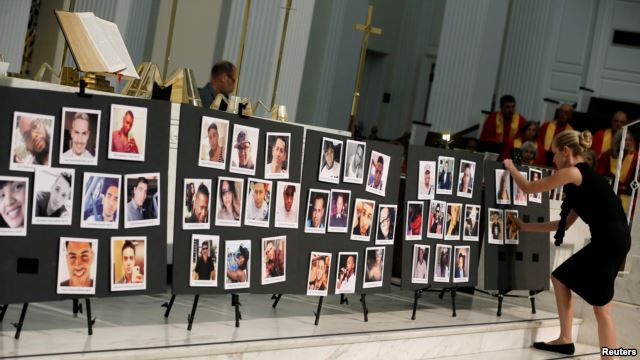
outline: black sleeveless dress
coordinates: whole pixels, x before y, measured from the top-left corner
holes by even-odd
[[[605,178],[597,173],[585,163],[579,163],[575,165],[582,174],[582,182],[580,186],[573,184],[568,184],[562,187],[566,196],[562,205],[561,218],[561,224],[556,235],[557,245],[561,242],[564,235],[563,226],[569,212],[572,208],[584,222],[589,225],[591,236],[591,242],[568,259],[553,271],[552,275],[590,304],[594,306],[604,306],[612,300],[614,292],[614,284],[618,271],[630,248],[630,231],[625,214],[620,201]]]

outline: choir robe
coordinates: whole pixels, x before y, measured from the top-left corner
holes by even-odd
[[[510,121],[503,121],[502,114],[499,112],[492,112],[487,117],[484,124],[480,138],[481,141],[505,144],[516,137],[526,122],[526,118],[516,112]]]

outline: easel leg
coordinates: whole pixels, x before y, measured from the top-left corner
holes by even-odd
[[[415,320],[416,318],[416,316],[418,301],[422,294],[422,290],[416,290],[414,293],[414,298],[413,309],[412,313],[411,320]]]
[[[366,294],[361,294],[361,297],[360,302],[362,303],[364,318],[364,322],[368,322],[368,309],[366,303]]]
[[[272,306],[274,309],[276,308],[279,301],[282,296],[282,294],[273,294],[272,298],[274,301],[272,305]]]
[[[322,306],[323,300],[324,297],[322,295],[319,299],[317,309],[315,313],[314,311],[315,317],[315,323],[313,323],[317,326],[319,324],[319,320]]]
[[[199,298],[199,294],[196,294],[194,298],[194,299],[191,312],[189,316],[188,314],[188,331],[191,331],[193,322],[195,315]]]
[[[79,301],[79,299],[73,299],[73,316],[75,319],[78,315],[78,313],[82,313],[82,305]]]
[[[341,294],[340,300],[340,304],[346,304],[348,305],[349,303],[348,298],[343,294]]]
[[[166,309],[164,315],[165,318],[168,318],[170,314],[176,295],[174,294],[173,293],[168,303],[166,302],[161,305],[161,307],[165,307]]]
[[[239,327],[240,325],[241,316],[240,307],[239,295],[237,294],[232,294],[232,304],[235,308],[235,327]]]
[[[534,295],[538,292],[533,291],[529,291],[531,306],[531,312],[532,314],[536,314],[535,298]]]
[[[457,289],[456,287],[450,289],[451,296],[452,302],[452,308],[453,310],[452,317],[456,317],[457,316],[456,311],[456,300],[455,302]]]
[[[26,314],[29,303],[24,303],[21,312],[20,318],[18,323],[13,323],[14,327],[16,328],[16,332],[14,337],[16,340],[19,339]]]
[[[6,311],[8,307],[8,304],[4,304],[0,309],[0,322],[2,322],[4,318]]]
[[[444,293],[445,293],[447,289],[445,288],[446,289],[442,289],[439,294],[439,296],[438,294],[439,299],[443,299]]]
[[[501,316],[502,314],[502,307],[504,296],[504,294],[500,293],[497,295],[498,299],[498,303],[497,316]]]
[[[85,298],[85,305],[87,313],[87,319],[88,335],[92,335],[93,331],[92,327],[95,322],[95,319],[92,319],[91,308],[91,303],[89,298]]]

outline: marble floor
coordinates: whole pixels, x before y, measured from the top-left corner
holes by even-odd
[[[410,320],[414,293],[394,289],[391,293],[367,296],[369,311],[368,322],[364,322],[359,296],[348,296],[349,304],[340,304],[340,296],[331,296],[324,299],[319,325],[314,327],[315,313],[318,298],[288,295],[282,297],[276,309],[272,309],[270,295],[240,295],[242,319],[239,329],[235,327],[234,309],[231,305],[231,296],[201,296],[192,331],[187,331],[187,315],[191,309],[193,296],[177,296],[169,318],[164,318],[162,304],[170,298],[169,294],[135,296],[92,300],[93,315],[96,319],[92,336],[87,335],[85,315],[73,318],[71,301],[36,303],[30,305],[20,339],[14,340],[14,329],[12,325],[19,317],[21,305],[10,306],[0,327],[0,358],[30,357],[69,358],[82,354],[80,358],[127,358],[147,354],[147,358],[157,358],[160,351],[166,354],[173,352],[172,358],[211,358],[216,353],[241,353],[245,351],[268,351],[269,347],[288,342],[294,347],[318,346],[317,339],[323,339],[322,346],[332,341],[339,343],[354,341],[377,341],[383,335],[385,341],[394,338],[410,338],[425,330],[441,332],[441,336],[448,336],[462,331],[482,333],[489,326],[512,329],[515,323],[520,327],[531,327],[546,323],[557,323],[557,315],[543,310],[531,315],[529,308],[505,303],[501,317],[496,316],[497,303],[492,299],[457,293],[457,317],[451,317],[451,301],[448,294],[440,300],[437,293],[426,293],[421,297],[416,320]],[[272,358],[263,352],[261,358]]]

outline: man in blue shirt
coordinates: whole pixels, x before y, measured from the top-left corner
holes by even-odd
[[[237,77],[237,67],[228,61],[224,60],[215,64],[212,69],[210,82],[203,87],[199,89],[199,94],[203,104],[203,107],[209,108],[213,102],[217,94],[222,93],[227,99],[233,91]]]

